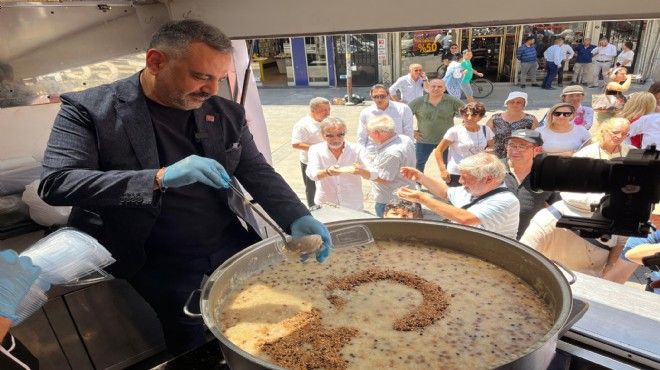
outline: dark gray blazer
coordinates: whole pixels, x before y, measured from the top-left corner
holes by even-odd
[[[116,277],[131,277],[145,262],[144,244],[159,214],[161,192],[153,190],[154,178],[160,166],[155,136],[145,98],[140,86],[139,73],[126,79],[80,92],[68,93],[61,96],[62,105],[54,124],[44,156],[44,169],[39,187],[39,194],[48,203],[55,206],[74,206],[68,224],[93,236],[112,253],[117,262],[108,268]],[[278,224],[286,230],[295,219],[310,213],[280,175],[276,173],[258,150],[247,126],[243,108],[234,102],[218,97],[211,97],[198,109],[194,110],[197,131],[209,135],[201,142],[206,156],[220,162],[232,177],[237,178]],[[257,224],[250,210],[232,193],[220,192],[232,211],[255,229]]]

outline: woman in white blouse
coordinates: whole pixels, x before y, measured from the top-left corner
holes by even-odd
[[[458,169],[458,165],[462,159],[485,151],[487,147],[494,148],[493,140],[494,134],[488,126],[477,124],[485,116],[486,110],[484,104],[477,102],[471,102],[458,109],[463,118],[463,124],[452,127],[446,133],[434,152],[435,157],[438,164],[442,180],[446,182],[449,186],[459,186],[460,171]],[[448,163],[445,164],[442,154],[447,149],[449,150],[448,157]]]
[[[582,147],[589,144],[591,140],[591,136],[587,130],[583,127],[572,124],[571,121],[575,115],[575,107],[569,103],[564,102],[553,105],[548,112],[545,126],[535,129],[540,132],[543,138],[543,152],[552,155],[572,156],[576,152]]]

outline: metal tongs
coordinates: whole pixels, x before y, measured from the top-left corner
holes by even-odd
[[[252,203],[244,196],[242,192],[231,183],[228,183],[230,189],[274,230],[279,234],[281,241],[276,246],[279,253],[286,258],[300,259],[300,257],[318,251],[322,244],[321,236],[316,234],[293,238],[287,235]],[[344,247],[371,244],[374,240],[372,234],[366,226],[362,225],[354,225],[347,227],[331,231],[330,236],[335,247]]]

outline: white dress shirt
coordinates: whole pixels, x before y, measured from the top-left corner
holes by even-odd
[[[544,56],[547,62],[552,62],[558,66],[560,66],[562,61],[564,60],[565,55],[562,51],[561,47],[557,45],[552,45],[544,52]]]
[[[592,54],[595,55],[594,60],[598,62],[611,62],[613,58],[618,54],[616,48],[613,44],[609,44],[604,47],[599,46],[592,50]]]
[[[373,168],[367,156],[366,150],[361,146],[354,143],[344,142],[344,148],[339,158],[335,158],[334,154],[330,151],[326,142],[323,142],[310,147],[308,154],[309,159],[306,174],[312,180],[316,181],[316,192],[314,202],[319,205],[329,203],[356,210],[363,211],[362,176],[351,174],[344,174],[336,176],[330,176],[319,180],[317,174],[321,171],[335,165],[342,167],[358,164],[363,168],[369,170],[371,174],[371,179],[377,178],[377,173]]]
[[[320,122],[317,121],[308,114],[299,120],[294,126],[292,133],[292,144],[307,144],[311,145],[323,142],[323,139],[321,135]],[[307,164],[308,160],[308,151],[300,150],[299,158],[301,163]]]
[[[575,53],[572,47],[568,44],[563,44],[561,47],[562,54],[564,58],[564,60],[568,60],[572,59]]]
[[[390,95],[395,95],[397,90],[400,90],[401,94],[401,100],[406,103],[414,99],[423,95],[425,90],[424,91],[423,84],[424,82],[420,76],[417,81],[413,80],[409,74],[406,75],[401,77],[389,88]]]
[[[395,102],[390,100],[388,106],[385,110],[381,110],[374,104],[363,109],[360,114],[357,133],[358,137],[358,143],[366,148],[368,152],[372,153],[375,152],[376,145],[369,137],[366,127],[367,120],[372,116],[387,115],[392,118],[395,123],[395,133],[407,136],[414,141],[413,115],[412,111],[406,104]]]

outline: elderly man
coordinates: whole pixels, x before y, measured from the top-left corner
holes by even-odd
[[[593,84],[589,87],[596,88],[600,88],[600,82],[599,75],[603,75],[604,84],[607,85],[608,81],[607,73],[612,66],[613,61],[617,54],[617,50],[615,46],[609,43],[607,38],[601,38],[597,47],[592,50],[593,60],[594,58],[593,69]]]
[[[415,154],[413,142],[410,138],[396,133],[394,121],[388,115],[382,115],[369,118],[367,122],[367,128],[369,136],[377,145],[376,155],[374,159],[374,166],[378,176],[372,182],[372,190],[376,204],[375,205],[375,210],[378,217],[384,217],[385,208],[388,202],[396,197],[395,192],[397,188],[407,186],[413,186],[414,182],[404,178],[400,172],[400,169],[405,166],[411,166],[415,164]]]
[[[390,100],[387,88],[384,85],[378,84],[372,87],[370,91],[371,98],[376,103],[365,108],[360,113],[357,131],[358,143],[366,148],[368,153],[375,153],[375,144],[368,134],[366,123],[368,119],[374,116],[386,115],[390,117],[395,124],[395,133],[401,135],[407,136],[412,140],[414,139],[413,114],[408,105]]]
[[[532,86],[538,87],[537,80],[537,69],[538,71],[537,53],[534,36],[531,35],[524,38],[523,42],[516,52],[516,56],[520,64],[520,88],[526,88],[526,80],[529,72],[530,76]]]
[[[591,44],[591,38],[585,37],[582,44],[579,45],[575,50],[577,56],[573,71],[572,84],[581,84],[584,86],[593,83],[593,65],[592,60],[593,56],[592,51],[597,47]]]
[[[454,127],[454,116],[464,104],[458,99],[450,95],[444,93],[446,89],[445,82],[441,79],[434,79],[429,82],[430,90],[429,95],[415,99],[408,104],[417,120],[417,125],[418,129],[414,132],[416,141],[415,145],[416,149],[416,167],[419,171],[424,172],[425,166],[431,153],[435,150],[449,128]],[[447,150],[443,154],[447,163]]]
[[[418,97],[423,96],[424,91],[428,91],[428,79],[420,64],[411,64],[409,67],[409,73],[401,77],[389,88],[389,92],[393,100],[399,102],[406,103]],[[401,95],[401,99],[398,98],[397,91],[399,91]]]
[[[554,40],[554,45],[550,46],[544,53],[544,57],[546,61],[546,68],[547,74],[542,84],[541,88],[548,90],[556,90],[551,86],[553,80],[558,73],[560,67],[566,55],[562,49],[563,39],[559,37]]]
[[[426,187],[432,194],[450,203],[443,202],[424,192],[401,188],[397,192],[397,196],[410,201],[419,203],[441,216],[449,220],[460,224],[478,227],[515,239],[518,231],[520,204],[516,196],[509,191],[503,182],[506,175],[506,170],[502,161],[492,154],[480,153],[464,159],[458,166],[461,176],[459,181],[463,186],[450,188],[444,181],[432,179],[414,168],[407,167],[401,168],[401,173],[405,178],[419,183]]]
[[[284,180],[267,162],[258,149],[249,130],[244,111],[240,105],[216,95],[232,64],[232,41],[218,29],[199,20],[186,19],[165,23],[153,36],[146,54],[146,68],[134,75],[114,83],[61,95],[61,109],[56,118],[44,156],[39,194],[49,205],[74,206],[68,224],[93,236],[108,249],[117,261],[107,269],[116,277],[127,278],[129,282],[153,308],[161,322],[168,351],[175,354],[185,352],[208,342],[202,318],[189,318],[181,310],[192,292],[199,287],[205,275],[209,275],[227,259],[260,239],[260,226],[242,199],[227,188],[238,180],[280,227],[295,236],[320,234],[326,246],[332,247],[328,229],[311,216],[308,209]],[[331,248],[325,248],[316,255],[319,262],[326,258]]]
[[[507,187],[518,199],[520,203],[520,220],[517,235],[520,238],[528,226],[531,220],[538,211],[553,203],[556,197],[556,193],[549,191],[536,192],[531,189],[529,173],[530,175],[534,157],[542,152],[543,141],[540,132],[533,130],[522,129],[511,132],[513,133],[506,139],[507,158],[505,162],[508,172],[504,180]]]
[[[356,210],[363,211],[363,196],[361,179],[371,180],[377,178],[377,173],[373,171],[365,149],[361,146],[344,140],[346,133],[346,125],[341,119],[334,117],[327,117],[321,124],[321,132],[325,142],[311,146],[308,153],[308,164],[306,173],[309,178],[316,181],[317,187],[315,202],[318,205],[329,203]]]
[[[292,133],[292,148],[300,150],[299,157],[305,190],[307,203],[310,207],[314,205],[315,194],[316,190],[314,181],[307,177],[306,171],[308,160],[308,151],[311,145],[323,142],[320,130],[320,122],[330,115],[330,101],[321,97],[317,97],[310,100],[310,111],[294,125]]]

